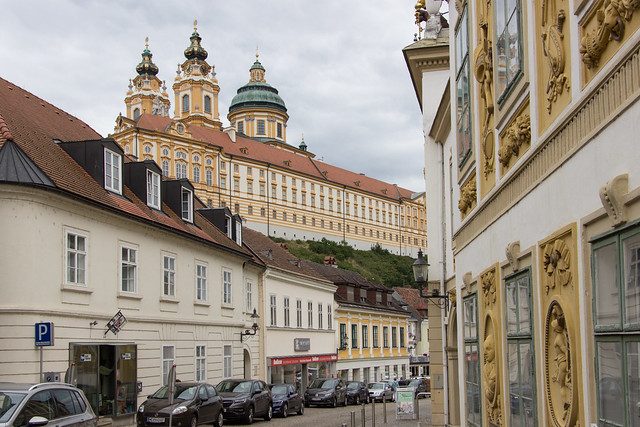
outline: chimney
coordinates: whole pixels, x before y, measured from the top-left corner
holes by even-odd
[[[233,127],[228,127],[223,129],[224,133],[226,133],[234,144],[236,141],[236,129]]]
[[[325,256],[324,259],[323,264],[326,265],[336,268],[337,268],[337,262],[334,256]]]

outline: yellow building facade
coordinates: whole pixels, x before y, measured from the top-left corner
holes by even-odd
[[[457,1],[450,4],[449,68],[445,74],[432,64],[438,42],[420,40],[404,49],[414,83],[422,94],[440,93],[438,100],[420,97],[425,117],[428,231],[430,241],[445,241],[440,248],[429,244],[430,282],[452,298],[447,311],[441,310],[443,385],[439,388],[432,379],[432,392],[441,387],[443,407],[432,407],[432,425],[501,426],[637,426],[640,419],[640,301],[638,265],[640,258],[640,177],[637,150],[638,119],[640,115],[640,6],[639,2],[546,0],[542,1]],[[433,2],[417,3],[418,12]]]
[[[206,62],[207,52],[202,46],[200,34],[194,30],[173,84],[175,113],[170,117],[168,98],[147,46],[125,100],[127,114],[117,118],[113,137],[129,156],[142,160],[151,158],[160,165],[166,177],[190,179],[199,198],[208,206],[226,206],[244,218],[249,227],[273,237],[309,240],[326,238],[337,241],[345,241],[359,249],[367,249],[377,244],[395,254],[413,255],[426,244],[426,215],[424,205],[424,192],[415,192],[316,160],[303,141],[297,147],[287,143],[286,127],[289,116],[284,102],[276,90],[266,82],[264,66],[256,59],[250,70],[249,83],[239,89],[230,104],[228,117],[231,127],[221,129],[218,102],[220,90],[213,67]]]

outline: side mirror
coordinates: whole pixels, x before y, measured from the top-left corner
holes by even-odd
[[[38,416],[34,416],[29,420],[28,425],[31,426],[43,426],[49,423],[49,420],[44,417]]]

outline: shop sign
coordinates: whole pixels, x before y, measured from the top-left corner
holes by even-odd
[[[122,359],[125,360],[131,360],[131,353],[122,353]]]
[[[310,350],[310,338],[294,338],[294,350],[297,351],[306,351]]]
[[[280,358],[272,358],[271,361],[270,366],[276,366],[298,364],[303,364],[319,362],[336,361],[338,360],[338,354],[328,354],[326,355],[306,356],[302,357]]]
[[[117,334],[123,326],[127,323],[127,319],[126,318],[121,312],[122,311],[118,311],[118,313],[108,322],[107,327],[110,331],[117,335]]]

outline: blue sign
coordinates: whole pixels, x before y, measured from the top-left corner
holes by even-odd
[[[53,322],[44,322],[40,323],[35,323],[35,345],[40,347],[45,346],[54,346],[54,326]]]

